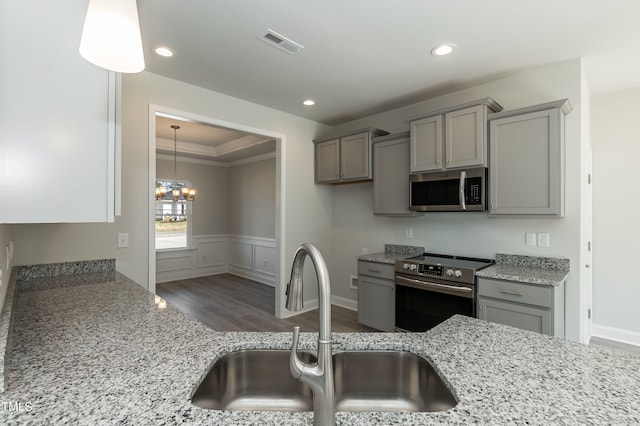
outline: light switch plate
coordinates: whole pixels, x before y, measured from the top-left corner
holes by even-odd
[[[550,234],[548,233],[538,233],[537,236],[538,242],[538,246],[543,247],[550,247]]]
[[[118,233],[117,240],[117,247],[120,248],[126,248],[129,246],[128,241],[128,233]]]
[[[413,228],[409,227],[405,228],[405,237],[408,239],[412,239],[413,237]]]
[[[525,241],[526,245],[531,246],[536,246],[537,244],[536,234],[534,233],[526,233],[525,236]]]

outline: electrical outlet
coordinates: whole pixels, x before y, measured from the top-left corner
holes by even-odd
[[[368,253],[368,249],[366,248],[362,248],[361,253],[363,255],[367,255]]]
[[[548,233],[538,233],[537,236],[538,242],[538,246],[543,247],[550,247],[550,234]]]
[[[118,233],[117,240],[117,247],[120,248],[126,248],[129,246],[128,239],[128,233]]]
[[[408,239],[412,239],[413,237],[413,228],[409,227],[408,226],[405,230],[405,237]]]
[[[537,244],[536,234],[534,233],[526,233],[525,236],[525,241],[526,245],[531,246],[536,246]]]
[[[350,280],[349,285],[350,289],[357,290],[358,288],[358,277],[353,275],[350,275]]]

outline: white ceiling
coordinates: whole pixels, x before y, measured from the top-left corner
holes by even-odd
[[[298,0],[137,0],[148,71],[332,125],[467,87],[532,66],[582,57],[593,94],[640,86],[640,0],[324,0],[320,1]],[[303,45],[304,49],[296,55],[289,55],[258,40],[269,28]],[[435,58],[429,54],[434,46],[443,42],[455,43],[459,48],[449,57]],[[152,46],[169,45],[177,53],[170,60],[151,53]],[[309,96],[318,102],[313,108],[301,106],[301,101]]]
[[[174,151],[179,153],[180,157],[188,157],[228,164],[244,162],[250,159],[263,159],[270,154],[274,154],[276,149],[275,140],[244,132],[193,121],[181,117],[156,115],[156,150],[157,154],[174,155]],[[180,126],[175,133],[172,125]]]

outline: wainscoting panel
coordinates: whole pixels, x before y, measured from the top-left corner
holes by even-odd
[[[253,245],[249,242],[241,241],[234,238],[229,241],[229,265],[240,268],[249,269],[249,270],[253,269]]]
[[[197,237],[193,239],[196,245],[197,263],[198,268],[217,266],[222,266],[226,268],[227,262],[227,237]]]
[[[192,237],[193,246],[191,249],[162,251],[156,252],[156,283],[164,282],[225,273],[230,273],[270,285],[275,287],[276,261],[275,239],[233,235],[201,235]]]
[[[275,278],[276,264],[276,255],[274,246],[270,246],[255,244],[254,247],[254,269],[258,272],[274,276]]]
[[[230,238],[230,248],[235,246],[242,249],[243,259],[242,258],[243,265],[232,258],[233,249],[230,249],[230,253],[229,272],[240,276],[273,286],[275,286],[276,264],[276,260],[275,239],[233,235]]]
[[[156,258],[158,272],[163,272],[192,269],[192,256],[189,252],[193,250],[179,250],[181,251],[163,252],[158,252]]]

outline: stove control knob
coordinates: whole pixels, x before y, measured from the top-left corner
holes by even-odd
[[[417,265],[415,264],[410,264],[410,268],[408,268],[412,271],[416,271],[417,269]]]
[[[462,272],[459,270],[455,270],[454,273],[455,277],[459,277],[458,278],[462,276]]]
[[[451,277],[452,276],[454,275],[454,271],[451,269],[447,269],[446,271],[446,275]]]
[[[408,270],[410,268],[410,264],[405,263],[404,265],[403,263],[403,269]]]

